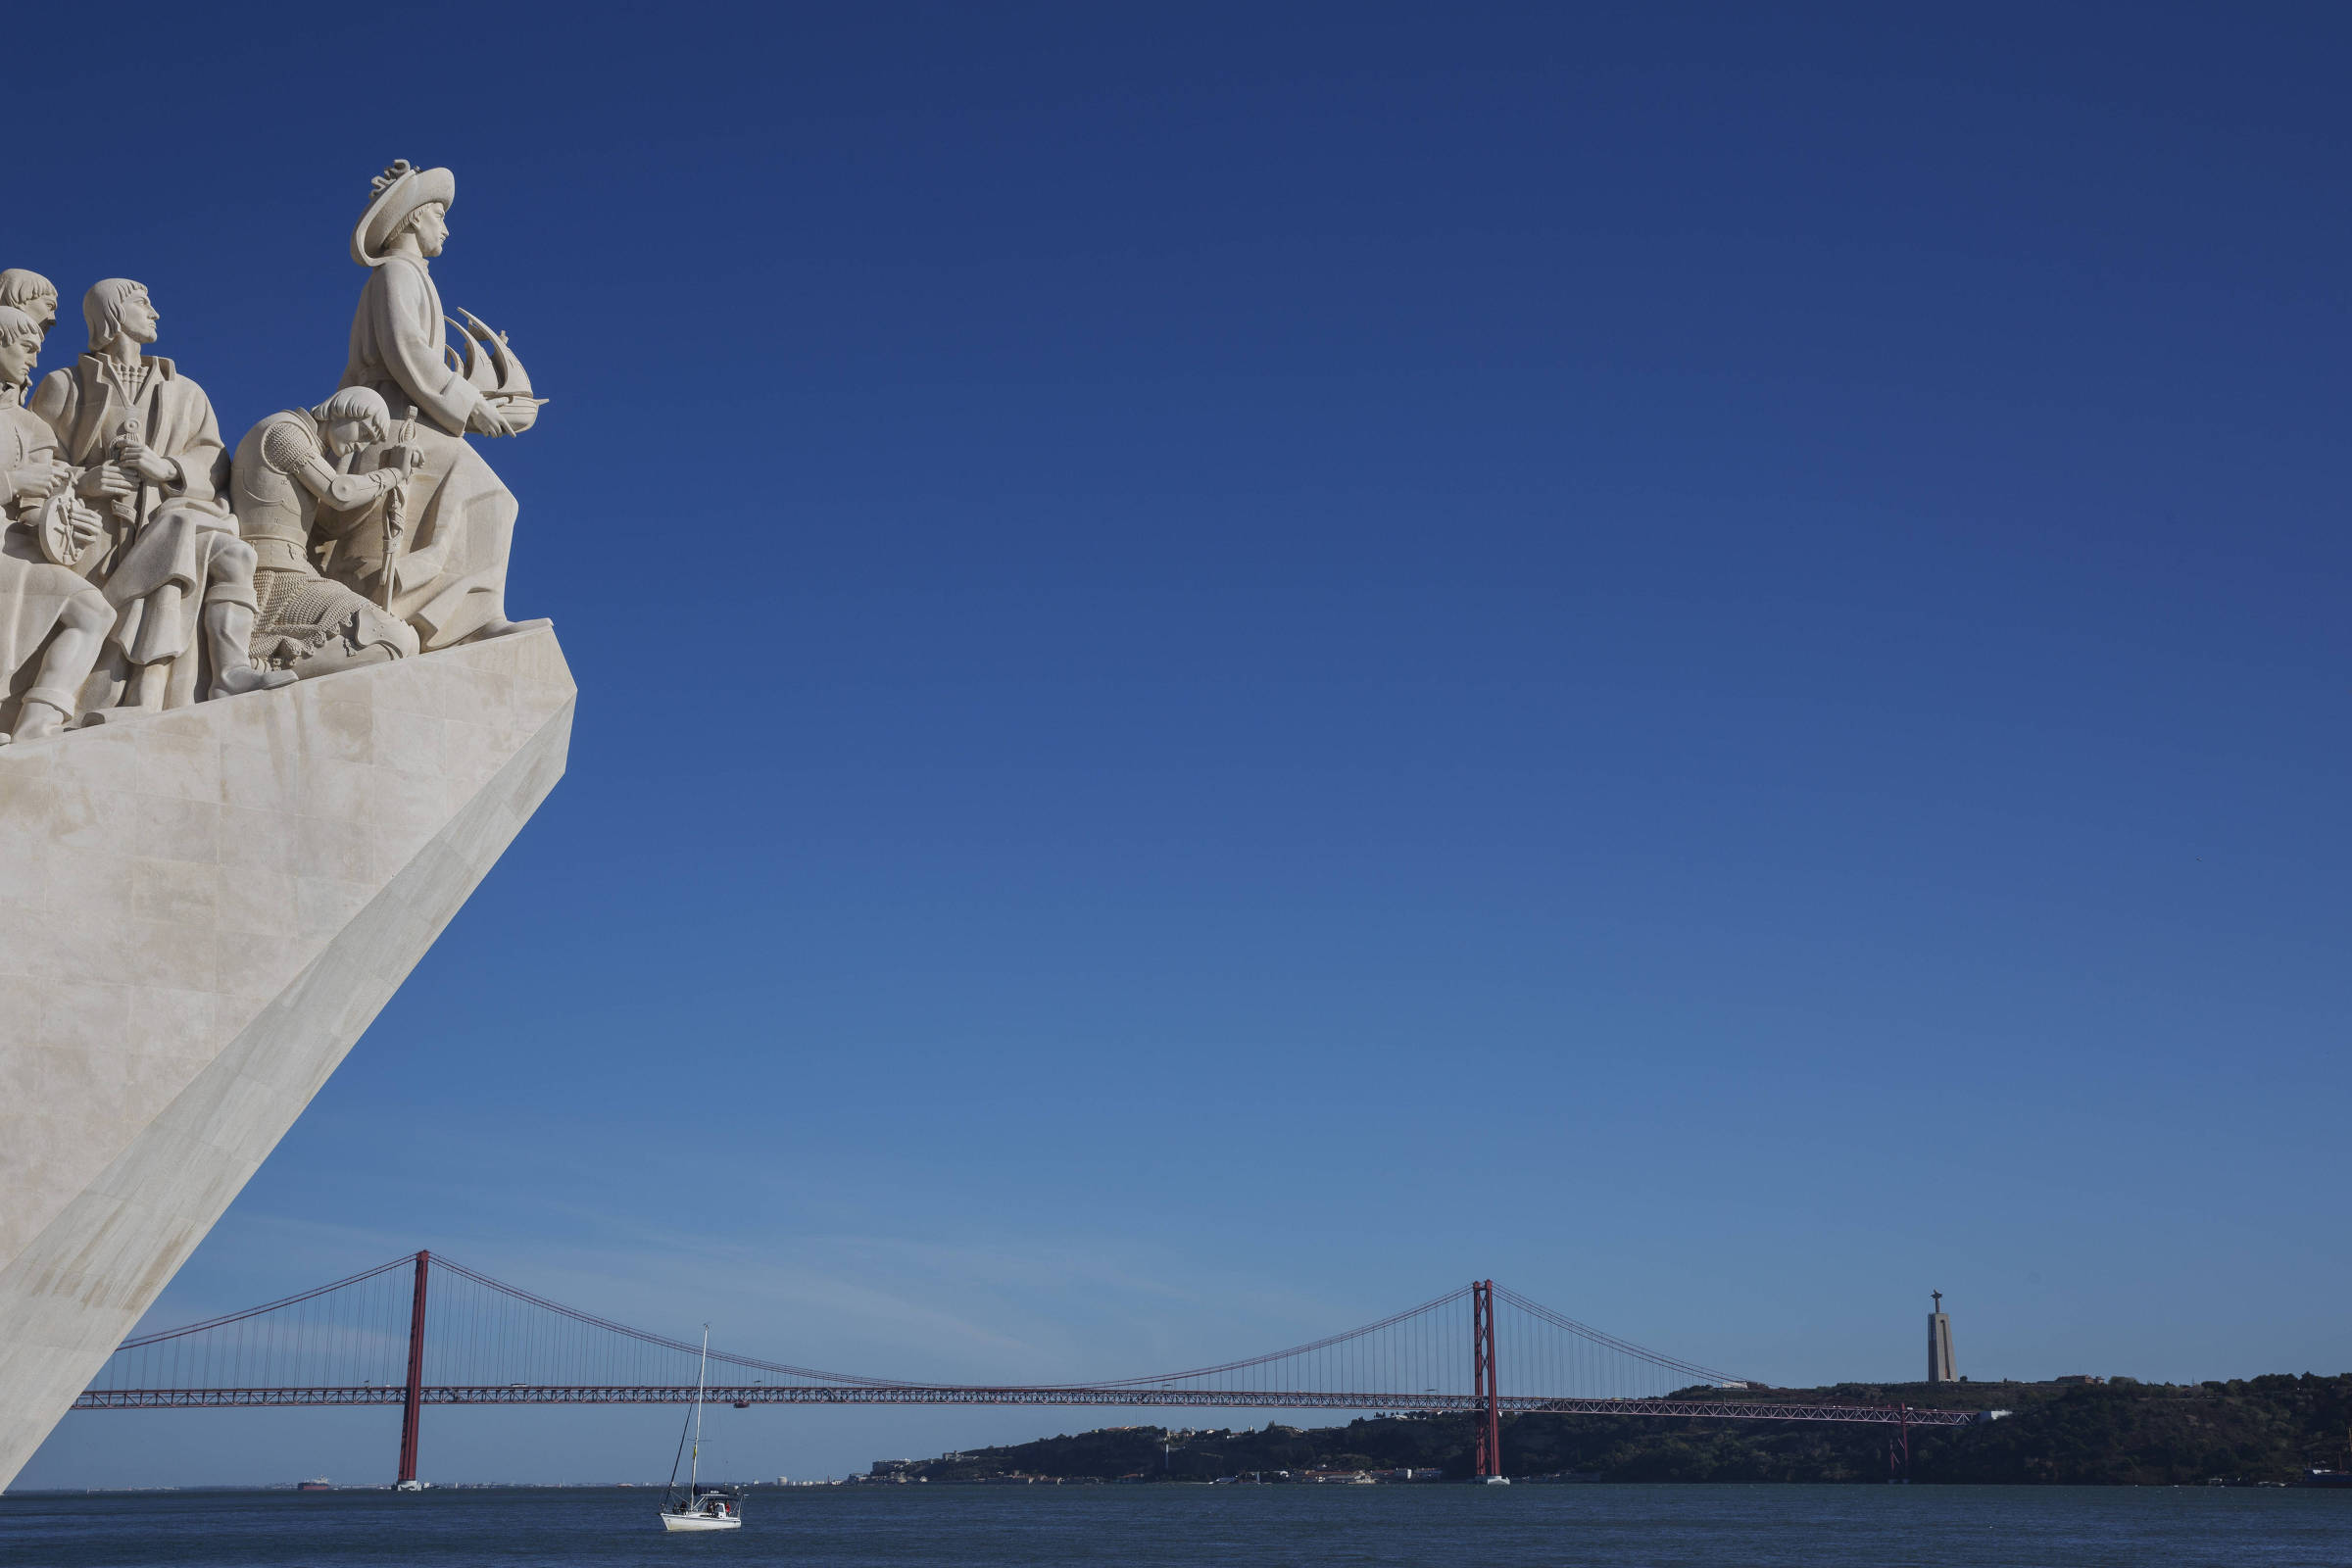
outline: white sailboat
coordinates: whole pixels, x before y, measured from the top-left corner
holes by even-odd
[[[693,1441],[688,1487],[682,1494],[675,1487],[676,1457],[660,1518],[666,1532],[739,1529],[742,1524],[740,1495],[724,1488],[701,1489],[699,1485],[699,1459],[704,1393],[707,1386],[709,1324],[705,1325],[697,1392],[690,1420]],[[681,1450],[686,1447],[686,1432],[681,1432]]]

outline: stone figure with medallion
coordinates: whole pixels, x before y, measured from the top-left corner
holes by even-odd
[[[72,493],[75,470],[61,459],[57,435],[45,421],[20,406],[44,338],[38,320],[13,306],[0,306],[0,507],[9,520],[0,542],[0,666],[9,676],[2,739],[39,740],[60,731],[72,716],[116,614],[101,591],[62,562],[75,561],[103,534],[98,515]]]

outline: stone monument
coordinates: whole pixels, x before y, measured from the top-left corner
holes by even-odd
[[[374,180],[350,245],[368,270],[339,391],[265,417],[229,448],[208,396],[173,361],[150,354],[162,318],[145,284],[105,278],[84,294],[89,351],[33,382],[59,293],[37,272],[0,272],[0,1489],[7,1485],[276,1144],[564,772],[575,691],[551,627],[507,617],[504,581],[517,504],[466,437],[520,434],[541,408],[510,344],[469,315],[448,322],[428,268],[446,241],[455,175],[399,162]]]
[[[1948,1314],[1941,1309],[1941,1295],[1940,1291],[1932,1293],[1934,1304],[1929,1320],[1929,1357],[1927,1382],[1931,1384],[1957,1382],[1956,1366],[1953,1354]]]

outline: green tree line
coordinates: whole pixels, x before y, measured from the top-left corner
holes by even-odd
[[[1930,1405],[2011,1411],[2006,1418],[1964,1428],[1912,1428],[1909,1475],[1922,1483],[2178,1485],[2219,1480],[2247,1484],[2296,1481],[2312,1466],[2352,1467],[2352,1377],[2305,1374],[2175,1386],[2117,1380],[2101,1384],[1845,1385],[1820,1391],[1687,1389],[1682,1396],[1713,1399]],[[1432,1469],[1457,1479],[1472,1474],[1475,1435],[1471,1416],[1446,1415],[1370,1417],[1328,1428],[1262,1427],[1172,1434],[1159,1427],[1105,1429],[920,1461],[906,1474],[939,1482],[977,1481],[1010,1475],[1098,1480],[1204,1481],[1238,1473],[1338,1469]],[[1890,1428],[1865,1425],[1531,1413],[1503,1418],[1504,1473],[1518,1479],[1562,1475],[1640,1482],[1869,1482],[1888,1479]]]

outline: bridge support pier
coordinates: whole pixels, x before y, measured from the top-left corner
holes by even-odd
[[[1499,1444],[1499,1393],[1496,1377],[1494,1335],[1494,1284],[1492,1280],[1472,1282],[1474,1389],[1477,1410],[1476,1474],[1481,1480],[1503,1475]]]
[[[416,1256],[411,1329],[410,1333],[403,1422],[396,1482],[408,1482],[416,1480],[421,1399],[424,1338],[430,1251],[420,1250]]]

